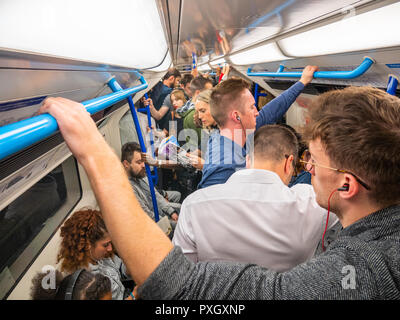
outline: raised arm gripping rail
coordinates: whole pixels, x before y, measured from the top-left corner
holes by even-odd
[[[314,74],[314,78],[327,79],[353,79],[358,77],[365,73],[371,66],[375,62],[372,58],[368,57],[364,57],[364,59],[358,67],[353,70],[349,71],[316,71]],[[285,66],[280,65],[279,69],[275,72],[252,72],[250,67],[247,71],[248,76],[268,77],[291,78],[301,78],[302,72],[283,72]]]
[[[58,125],[56,120],[50,114],[42,114],[34,117],[0,127],[0,160],[50,136],[58,130]],[[140,85],[83,102],[82,103],[90,114],[93,114],[124,99],[131,96],[131,95],[147,88],[148,84],[142,76],[140,76]]]

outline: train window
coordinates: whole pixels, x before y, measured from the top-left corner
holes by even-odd
[[[22,276],[33,261],[51,238],[68,214],[80,199],[81,195],[81,190],[76,162],[71,156],[6,207],[0,211],[0,299],[5,298]]]

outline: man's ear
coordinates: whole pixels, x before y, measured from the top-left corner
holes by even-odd
[[[122,163],[125,169],[129,169],[130,165],[128,161],[127,160],[123,160],[123,162]]]
[[[339,191],[339,196],[344,199],[349,199],[355,196],[361,191],[360,188],[362,188],[355,178],[355,177],[349,174],[345,173],[343,176],[343,181],[342,185],[337,188],[343,187],[346,183],[348,185],[346,189],[348,190]]]
[[[287,161],[285,163],[285,167],[284,169],[286,174],[291,174],[289,173],[293,174],[294,172],[294,162],[293,164],[294,157],[295,156],[291,155],[287,158]]]

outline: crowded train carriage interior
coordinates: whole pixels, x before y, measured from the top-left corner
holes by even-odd
[[[29,300],[33,278],[46,267],[58,268],[63,225],[75,212],[84,208],[97,208],[97,202],[86,173],[71,153],[58,129],[56,120],[48,114],[37,114],[45,98],[61,97],[82,103],[90,114],[102,135],[118,156],[130,177],[141,178],[145,183],[132,185],[144,210],[171,239],[177,223],[182,202],[204,182],[203,169],[209,135],[192,136],[197,129],[218,130],[218,124],[207,118],[199,103],[209,103],[212,88],[232,78],[240,78],[247,81],[258,112],[267,104],[300,80],[307,66],[314,66],[312,79],[275,122],[290,126],[300,135],[307,122],[306,109],[317,96],[334,89],[373,86],[400,98],[400,37],[396,34],[400,27],[400,2],[389,0],[378,1],[368,0],[301,1],[291,0],[179,0],[51,1],[2,0],[0,4],[0,234],[0,298],[10,300]],[[166,210],[157,199],[156,192],[162,196],[170,207]],[[193,129],[186,135],[186,128]]]

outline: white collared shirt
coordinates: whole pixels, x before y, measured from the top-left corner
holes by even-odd
[[[258,264],[277,271],[284,271],[312,258],[324,231],[326,221],[327,211],[319,206],[316,202],[313,186],[305,184],[299,184],[289,188],[285,185],[276,173],[270,171],[257,169],[247,169],[238,171],[231,176],[226,183],[212,186],[198,190],[184,200],[173,240],[174,245],[180,246],[185,254],[194,261],[215,261],[219,260],[248,262]],[[338,220],[335,214],[331,213],[328,228],[333,226]]]

